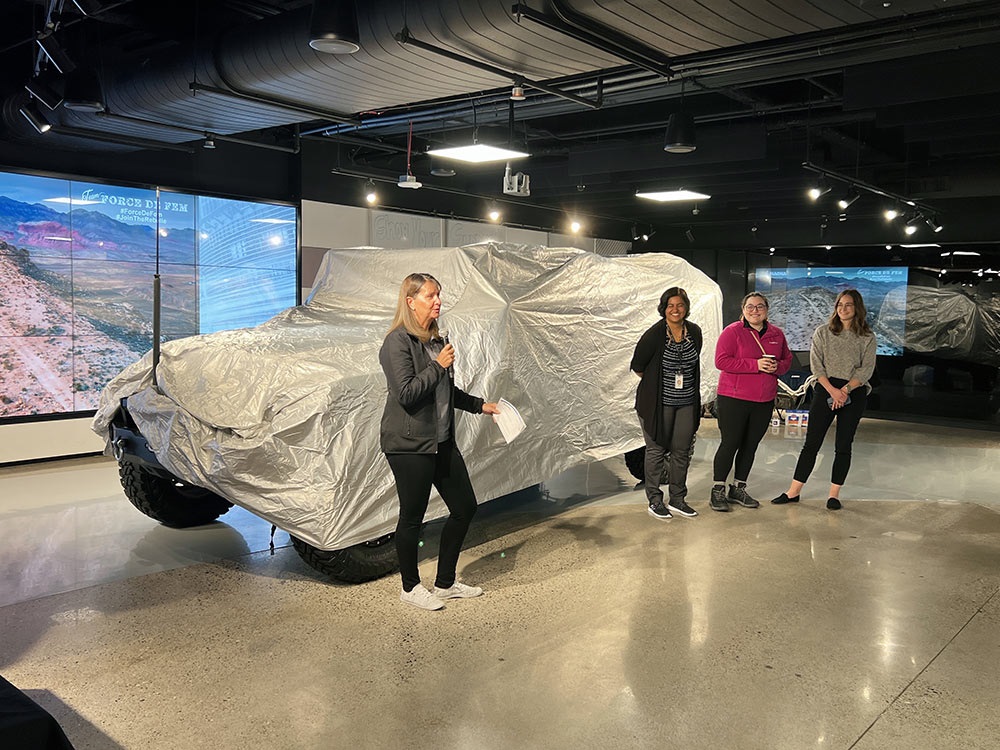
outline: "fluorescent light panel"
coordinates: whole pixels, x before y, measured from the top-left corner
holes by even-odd
[[[426,152],[433,156],[458,160],[469,163],[483,163],[528,157],[529,153],[477,143],[465,146],[433,149]]]
[[[652,191],[646,192],[636,191],[636,197],[642,198],[659,202],[674,202],[698,200],[705,200],[712,197],[709,195],[683,189],[676,190]]]

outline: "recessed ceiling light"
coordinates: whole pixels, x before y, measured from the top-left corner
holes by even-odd
[[[428,154],[439,157],[453,159],[469,163],[484,163],[529,157],[528,153],[520,151],[492,146],[485,144],[477,143],[464,146],[440,148],[428,150]]]
[[[706,200],[710,198],[710,195],[682,189],[675,190],[651,191],[648,192],[636,191],[636,197],[642,198],[659,202],[673,202],[699,200]]]

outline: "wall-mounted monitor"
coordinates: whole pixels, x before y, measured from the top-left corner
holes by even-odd
[[[46,177],[0,172],[0,421],[92,411],[103,386],[117,372],[152,348],[152,288],[157,268],[161,279],[161,338],[165,340],[223,329],[254,326],[297,302],[297,220],[295,207]]]
[[[868,322],[877,335],[877,354],[882,355],[901,355],[904,347],[908,272],[906,267],[778,268],[758,267],[756,271],[756,290],[766,294],[770,304],[769,319],[784,331],[790,348],[794,351],[808,351],[816,328],[830,319],[838,293],[846,289],[856,289],[862,294],[868,313]]]

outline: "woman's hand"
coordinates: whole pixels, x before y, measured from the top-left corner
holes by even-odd
[[[847,392],[843,389],[832,388],[828,391],[833,402],[831,408],[834,410],[841,408],[846,404],[848,397]]]
[[[482,409],[483,414],[497,415],[500,413],[500,409],[498,403],[493,402],[491,403],[484,403]]]
[[[759,371],[766,373],[775,373],[778,365],[776,359],[771,357],[762,357],[756,361]]]
[[[435,361],[444,369],[448,369],[454,363],[455,357],[455,351],[453,346],[448,342],[442,349]]]

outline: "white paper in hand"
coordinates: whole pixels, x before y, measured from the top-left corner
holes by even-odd
[[[509,444],[525,429],[526,425],[517,409],[509,402],[501,398],[498,402],[499,414],[492,415],[494,422],[498,425],[505,440]]]

